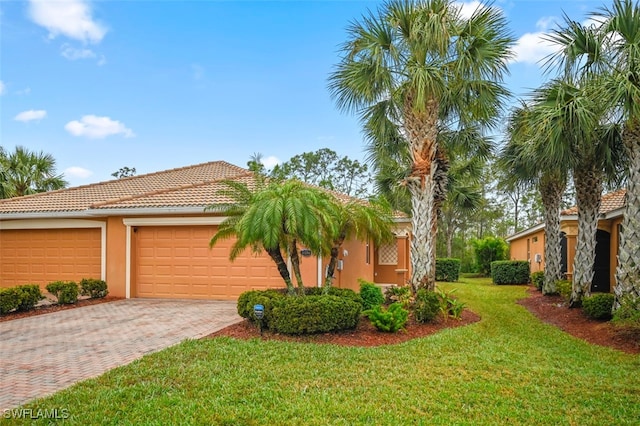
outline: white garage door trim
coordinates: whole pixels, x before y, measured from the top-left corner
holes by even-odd
[[[0,221],[0,230],[43,229],[76,229],[97,228],[101,228],[101,280],[106,280],[106,222],[102,221],[98,221],[81,219],[32,219],[28,220],[16,220]]]

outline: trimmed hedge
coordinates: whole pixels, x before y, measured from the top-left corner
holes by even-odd
[[[533,284],[538,290],[542,290],[544,282],[544,271],[536,271],[538,272],[533,272],[530,277]]]
[[[361,305],[349,298],[330,295],[323,295],[319,296],[305,296],[301,297],[289,296],[274,300],[274,305],[270,312],[269,329],[275,332],[286,334],[309,334],[342,330],[355,328],[359,322],[361,311]]]
[[[416,294],[415,300],[413,306],[413,312],[415,320],[420,323],[424,323],[431,322],[437,316],[440,311],[440,306],[441,302],[440,298],[436,292],[423,289],[419,289]]]
[[[529,282],[530,274],[530,270],[528,261],[495,261],[491,263],[491,275],[494,284],[525,284]]]
[[[448,258],[436,258],[436,280],[439,281],[450,282],[454,282],[458,281],[460,272],[461,263],[460,259]]]
[[[380,288],[373,283],[363,280],[359,280],[360,284],[360,296],[362,299],[362,304],[363,310],[369,310],[382,305],[385,301],[385,299]]]
[[[20,299],[17,309],[21,311],[25,311],[33,309],[40,300],[44,299],[38,284],[26,284],[15,287],[19,295]]]
[[[72,304],[77,302],[79,289],[77,283],[70,281],[57,281],[48,284],[45,288],[50,293],[54,295],[57,299],[58,304]]]
[[[268,328],[274,301],[287,297],[284,293],[278,290],[254,290],[242,293],[239,297],[237,303],[237,311],[240,316],[251,321],[257,321],[253,313],[253,305],[260,304],[264,306],[264,310],[263,327]]]
[[[589,318],[603,320],[609,320],[612,316],[612,310],[615,298],[614,294],[606,293],[597,293],[582,299],[582,307],[583,311]]]
[[[335,296],[349,299],[361,305],[364,303],[361,296],[353,290],[345,288],[329,287],[327,295]],[[324,295],[325,287],[305,287],[305,295],[314,296]],[[283,294],[285,294],[287,290],[283,290]]]
[[[12,311],[17,309],[20,304],[21,297],[20,296],[20,292],[15,288],[0,288],[0,314],[6,314]]]
[[[108,292],[107,285],[105,281],[91,278],[87,279],[85,278],[80,281],[80,291],[82,295],[88,296],[91,298],[102,298],[107,296]]]

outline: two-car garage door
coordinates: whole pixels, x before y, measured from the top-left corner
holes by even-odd
[[[132,228],[132,257],[133,297],[184,298],[207,299],[234,299],[247,290],[282,286],[282,281],[271,259],[265,254],[256,255],[248,248],[232,262],[228,259],[233,240],[221,241],[210,250],[208,243],[216,231],[216,226],[200,226],[141,226]]]

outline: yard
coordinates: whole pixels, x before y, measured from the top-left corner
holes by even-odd
[[[640,356],[588,344],[538,320],[515,302],[526,295],[525,287],[491,285],[490,280],[468,279],[456,284],[440,284],[447,290],[457,288],[456,295],[483,319],[470,326],[446,330],[435,335],[396,345],[366,348],[223,338],[189,341],[77,385],[27,406],[34,414],[39,410],[66,410],[71,424],[447,424],[640,424]]]

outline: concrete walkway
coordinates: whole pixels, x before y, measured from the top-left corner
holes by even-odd
[[[0,323],[0,411],[17,406],[35,398],[51,394],[82,380],[97,376],[112,368],[126,364],[145,355],[174,345],[188,338],[199,338],[241,320],[236,314],[236,302],[142,299],[128,299],[67,310]]]

